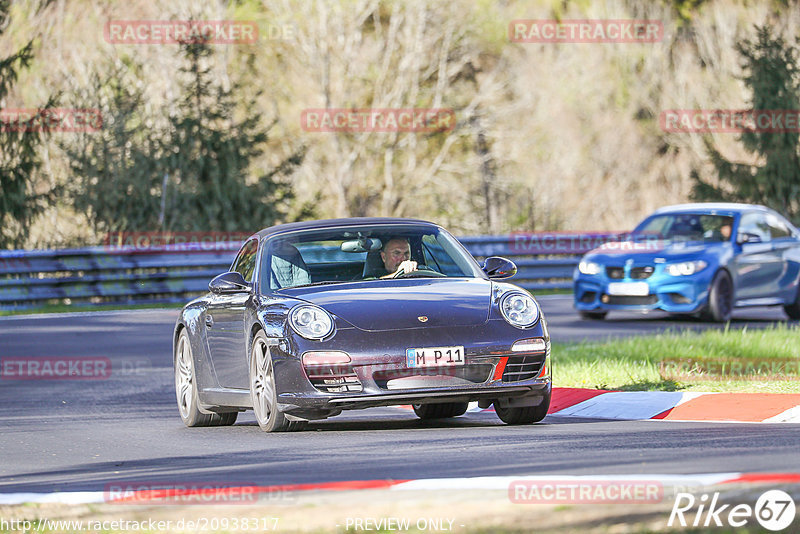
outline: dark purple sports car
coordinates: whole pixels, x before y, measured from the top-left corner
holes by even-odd
[[[470,401],[484,408],[493,404],[500,419],[509,425],[542,421],[549,407],[551,391],[550,344],[547,328],[536,301],[521,288],[498,280],[513,276],[517,269],[510,260],[490,256],[481,267],[453,236],[436,224],[415,220],[383,218],[359,218],[285,224],[266,229],[245,240],[229,271],[211,280],[208,294],[185,305],[174,330],[175,385],[181,418],[187,426],[233,425],[239,412],[253,408],[259,426],[266,431],[300,430],[307,421],[326,418],[348,409],[410,404],[422,419],[455,417],[465,413]]]

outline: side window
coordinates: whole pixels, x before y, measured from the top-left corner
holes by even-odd
[[[258,239],[251,239],[242,247],[236,259],[232,270],[240,273],[247,282],[252,282],[252,279],[256,263],[256,256],[258,248]]]
[[[769,226],[770,232],[773,239],[783,238],[793,236],[787,225],[779,218],[771,214],[766,215],[766,220]]]
[[[771,234],[769,226],[764,215],[759,213],[748,213],[743,215],[739,228],[739,235],[746,233],[754,234],[760,237],[763,243],[771,240]]]

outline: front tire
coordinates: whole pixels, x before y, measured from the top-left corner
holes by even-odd
[[[275,381],[273,362],[266,335],[260,330],[253,340],[250,361],[250,391],[256,420],[260,428],[266,432],[282,432],[299,430],[306,425],[306,421],[289,421],[278,408],[277,397],[277,389]]]
[[[462,415],[467,411],[468,403],[440,403],[436,404],[416,404],[412,405],[414,412],[419,418],[424,420],[433,419],[439,419],[455,417]]]
[[[175,351],[174,360],[175,385],[177,401],[180,415],[182,420],[187,427],[222,426],[234,425],[239,412],[234,412],[218,414],[204,414],[199,410],[194,363],[189,337],[186,329],[182,329]]]
[[[579,311],[579,314],[582,319],[593,320],[602,320],[606,317],[608,312],[602,311],[603,312],[589,311]]]
[[[501,421],[509,425],[518,425],[535,423],[544,419],[550,407],[551,393],[548,391],[539,405],[514,408],[503,408],[494,403],[495,412]]]
[[[730,321],[733,309],[734,297],[734,287],[733,282],[728,272],[724,270],[720,270],[715,276],[710,286],[709,293],[708,304],[704,314],[704,318],[716,322],[726,322]]]
[[[784,310],[788,317],[793,320],[800,320],[800,287],[799,285],[797,294],[793,303],[788,305],[784,305]]]

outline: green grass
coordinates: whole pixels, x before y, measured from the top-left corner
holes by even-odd
[[[777,325],[765,329],[709,330],[701,332],[669,332],[657,335],[614,339],[601,342],[552,343],[554,384],[561,387],[575,387],[629,391],[657,390],[664,391],[722,391],[800,393],[800,328],[784,325]]]
[[[182,308],[185,303],[157,303],[155,304],[115,304],[83,305],[70,305],[66,304],[48,305],[41,307],[29,309],[11,310],[0,310],[0,316],[6,316],[53,313],[77,312],[121,310],[152,309],[162,309],[166,308],[173,309]]]

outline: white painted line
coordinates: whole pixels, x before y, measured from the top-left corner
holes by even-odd
[[[104,502],[104,492],[56,492],[52,493],[22,493],[0,494],[0,505],[13,505],[27,503],[34,503],[43,504],[47,503],[70,504],[79,504],[100,503]]]
[[[607,392],[557,412],[552,415],[565,416],[572,416],[605,419],[613,419],[636,420],[649,419],[675,406],[682,398],[684,394],[679,392]]]
[[[512,482],[526,481],[544,483],[548,482],[617,481],[657,481],[670,486],[674,485],[699,487],[720,484],[728,480],[734,480],[742,475],[739,473],[715,473],[711,474],[690,474],[686,475],[652,474],[608,475],[547,475],[525,476],[482,477],[462,478],[424,479],[410,481],[394,485],[389,489],[393,491],[426,490],[507,490]]]
[[[764,420],[763,423],[800,423],[800,406],[796,406],[777,415]]]

